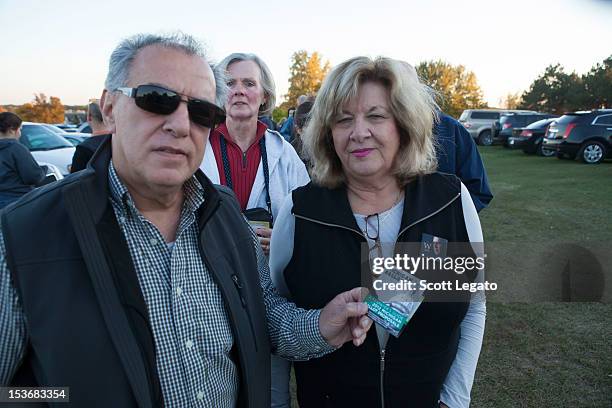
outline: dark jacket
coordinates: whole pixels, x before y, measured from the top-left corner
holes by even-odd
[[[489,187],[487,176],[482,160],[472,137],[460,123],[446,114],[439,112],[440,121],[434,125],[434,134],[437,144],[438,171],[455,175],[460,178],[470,192],[476,208],[478,212],[486,207],[492,199],[493,195]]]
[[[12,381],[13,385],[69,386],[72,407],[154,407],[163,405],[156,365],[154,340],[147,310],[127,244],[109,202],[108,169],[110,158],[110,143],[106,143],[96,153],[86,170],[35,191],[7,209],[1,216],[8,265],[28,323],[28,347],[22,364]],[[252,233],[245,223],[233,194],[223,187],[215,187],[199,170],[195,175],[204,187],[206,199],[198,212],[199,240],[202,258],[221,291],[233,332],[234,344],[232,355],[240,374],[239,407],[269,407],[270,371],[269,359],[270,351],[265,311],[257,269]]]
[[[37,163],[28,149],[15,139],[10,139],[2,138],[0,141],[0,195],[7,197],[11,196],[18,197],[30,191],[36,186],[42,182],[45,176],[45,172]]]
[[[82,170],[86,168],[89,161],[93,156],[95,152],[98,148],[106,139],[110,138],[110,135],[101,135],[97,136],[92,136],[88,138],[84,141],[75,147],[75,152],[73,156],[70,172],[73,173]]]
[[[390,336],[385,351],[385,363],[381,362],[381,354],[377,337],[373,330],[368,335],[363,345],[357,348],[348,342],[335,352],[318,359],[295,363],[299,407],[381,407],[381,377],[384,389],[385,407],[436,407],[442,385],[456,355],[460,334],[460,324],[469,306],[466,298],[458,302],[423,302],[398,339]],[[300,308],[321,308],[338,293],[366,284],[362,281],[362,247],[366,241],[355,220],[344,188],[328,189],[310,184],[293,191],[295,228],[293,256],[284,272],[285,281],[293,299]],[[462,209],[459,180],[453,176],[436,173],[418,178],[406,186],[404,209],[398,242],[421,242],[424,233],[444,238],[451,242],[469,242]],[[427,281],[458,279],[457,275],[450,271],[428,276]],[[469,273],[459,279],[469,279]]]

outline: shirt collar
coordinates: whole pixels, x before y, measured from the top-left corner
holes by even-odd
[[[122,212],[126,214],[135,214],[139,213],[126,186],[119,177],[115,169],[111,158],[108,170],[108,174],[110,194],[112,202],[120,207]],[[183,211],[195,212],[201,207],[204,202],[204,189],[194,174],[183,184],[184,196]]]
[[[264,123],[258,120],[257,122],[256,135],[255,139],[249,148],[254,145],[258,143],[262,137],[264,137],[267,127]],[[227,127],[226,122],[221,123],[215,130],[215,131],[224,137],[228,143],[235,144],[233,140],[229,134]]]

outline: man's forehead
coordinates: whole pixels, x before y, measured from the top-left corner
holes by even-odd
[[[197,98],[210,99],[214,100],[215,92],[215,84],[214,75],[208,63],[200,56],[188,54],[182,50],[168,47],[156,46],[148,46],[139,51],[134,59],[130,70],[128,82],[130,86],[136,86],[144,84],[156,84],[164,86],[181,93]]]

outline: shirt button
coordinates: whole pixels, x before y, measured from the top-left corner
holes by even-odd
[[[197,396],[197,399],[201,401],[202,399],[203,401],[204,396],[204,392],[200,391],[201,392],[198,392],[196,396]]]
[[[182,293],[182,289],[181,287],[177,287],[176,292],[176,294],[180,296]]]
[[[153,246],[157,245],[158,242],[157,239],[153,238],[150,239],[150,244]]]
[[[188,340],[185,345],[186,345],[187,349],[191,349],[193,346],[193,342],[192,340]]]

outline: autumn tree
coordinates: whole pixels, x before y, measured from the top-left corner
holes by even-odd
[[[304,50],[296,51],[292,56],[292,62],[290,70],[289,87],[288,92],[285,96],[285,102],[281,103],[281,108],[287,109],[296,105],[297,98],[301,95],[314,95],[319,89],[324,78],[330,69],[329,61],[323,62],[319,53],[315,51],[310,54]]]
[[[499,106],[502,108],[514,110],[514,109],[518,109],[521,103],[521,94],[522,93],[519,92],[515,93],[509,93],[507,94],[499,100]]]
[[[468,70],[462,65],[453,65],[441,60],[435,61],[427,61],[419,63],[416,67],[417,73],[421,79],[438,93],[437,101],[441,109],[448,114],[458,118],[464,109],[482,108],[487,106],[483,99],[483,95],[474,73]]]
[[[585,88],[583,80],[580,76],[575,73],[566,73],[560,64],[549,65],[541,75],[530,85],[529,89],[522,94],[521,108],[559,114],[569,111],[573,111],[583,109],[588,105],[588,95]]]
[[[58,97],[51,96],[49,99],[42,93],[36,94],[33,102],[22,105],[16,109],[15,113],[21,117],[25,121],[44,123],[60,123],[64,122],[64,107]]]

